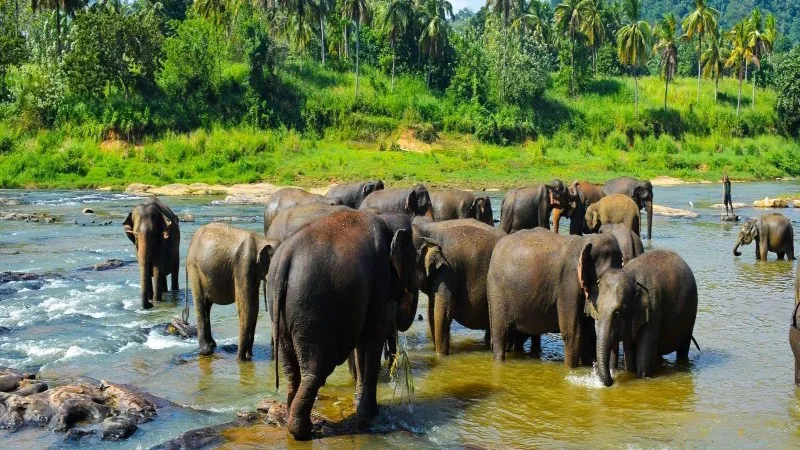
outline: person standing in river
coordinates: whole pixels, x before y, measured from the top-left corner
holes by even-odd
[[[725,214],[729,217],[733,216],[733,207],[731,197],[731,182],[728,176],[727,172],[724,172],[722,180],[723,186],[723,192],[724,196],[723,201],[725,209]],[[730,206],[730,212],[727,210]]]

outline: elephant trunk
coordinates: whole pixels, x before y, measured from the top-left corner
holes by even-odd
[[[406,291],[401,297],[395,312],[395,326],[398,331],[403,332],[407,331],[413,323],[418,305],[418,291]]]
[[[736,256],[741,256],[741,252],[738,251],[739,248],[741,244],[741,240],[737,240],[735,247],[733,249],[733,254]]]
[[[612,338],[611,334],[613,330],[611,319],[607,319],[596,322],[597,338],[596,348],[597,362],[597,372],[601,380],[606,387],[612,386],[614,382],[611,376],[609,362]]]
[[[652,228],[653,208],[653,204],[652,199],[646,202],[645,205],[647,216],[648,225],[647,232],[647,239],[650,240],[652,239]]]
[[[151,252],[147,251],[147,246],[143,243],[140,244],[139,259],[141,294],[141,304],[144,309],[148,309],[152,306],[149,300],[150,296],[153,291],[153,284],[152,280],[153,274],[153,265]]]

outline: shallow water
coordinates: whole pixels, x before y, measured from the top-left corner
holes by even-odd
[[[675,368],[670,356],[656,378],[641,381],[619,373],[614,387],[604,389],[590,368],[564,369],[561,338],[550,334],[543,339],[543,360],[515,356],[502,365],[494,364],[482,343],[483,333],[454,325],[452,357],[436,358],[430,342],[426,321],[416,322],[405,336],[413,368],[416,396],[411,407],[397,405],[386,373],[379,388],[379,402],[384,405],[381,422],[397,424],[372,434],[336,437],[310,443],[294,443],[267,426],[228,430],[226,448],[251,448],[255,446],[324,447],[356,446],[397,448],[442,446],[513,447],[701,447],[796,448],[800,445],[800,396],[793,384],[793,362],[786,336],[792,310],[794,270],[792,262],[755,263],[753,246],[744,247],[738,259],[730,253],[739,226],[719,222],[719,210],[709,208],[722,195],[719,185],[691,185],[656,189],[656,204],[692,210],[701,213],[700,219],[655,218],[652,247],[676,250],[695,271],[701,302],[694,333],[703,351],[691,350],[689,368]],[[181,313],[184,292],[148,311],[140,311],[138,277],[133,246],[120,228],[125,215],[140,199],[132,195],[81,191],[0,191],[0,196],[20,200],[20,206],[0,207],[0,211],[43,212],[63,216],[63,224],[0,222],[0,270],[48,274],[45,281],[0,284],[0,325],[11,330],[0,335],[0,366],[42,370],[43,378],[56,379],[84,376],[133,385],[192,409],[173,411],[142,427],[130,440],[113,446],[146,448],[194,428],[228,422],[266,397],[285,400],[284,382],[276,395],[268,315],[260,312],[253,363],[236,363],[237,321],[235,305],[212,308],[212,330],[219,347],[213,358],[198,358],[195,340],[184,341],[152,329]],[[183,256],[195,228],[221,216],[243,228],[261,231],[262,207],[214,204],[216,197],[166,199],[178,216],[189,210],[198,221],[181,224]],[[340,366],[322,390],[314,410],[335,422],[352,414],[353,384],[346,369]],[[734,201],[750,203],[756,198],[800,191],[800,185],[788,183],[734,184]],[[3,441],[34,447],[65,445],[57,434],[23,432],[2,437]],[[102,272],[79,270],[110,258],[133,262],[121,268]],[[796,223],[800,218],[800,210],[781,210]],[[736,212],[748,218],[763,212],[746,208]],[[422,295],[418,312],[427,313],[426,299]],[[80,214],[88,205],[99,217]],[[114,221],[109,227],[91,221]]]

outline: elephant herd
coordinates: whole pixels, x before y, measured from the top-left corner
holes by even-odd
[[[680,256],[664,249],[644,252],[640,228],[640,209],[647,209],[647,238],[652,237],[652,184],[623,176],[600,186],[577,181],[568,186],[559,180],[509,191],[502,201],[499,224],[496,228],[489,196],[454,190],[430,192],[423,184],[404,189],[389,189],[379,180],[335,186],[324,196],[293,188],[280,189],[268,199],[264,213],[264,235],[217,223],[201,226],[193,235],[186,259],[186,275],[194,298],[200,354],[212,354],[216,345],[210,330],[210,305],[236,303],[239,316],[239,360],[251,360],[262,279],[266,306],[272,321],[272,343],[277,372],[281,366],[288,381],[288,430],[294,438],[305,439],[311,436],[310,416],[317,392],[334,369],[349,359],[354,373],[359,416],[371,417],[377,413],[376,388],[385,346],[393,351],[396,332],[409,330],[416,316],[420,290],[429,297],[427,317],[434,349],[441,357],[450,354],[450,330],[453,320],[469,329],[483,330],[494,359],[503,362],[508,352],[523,352],[528,339],[532,355],[540,353],[542,333],[560,333],[564,341],[564,364],[569,368],[597,363],[597,371],[604,385],[612,386],[611,370],[617,367],[621,343],[625,368],[641,377],[652,376],[662,356],[676,351],[679,362],[687,360],[697,309],[697,288],[693,273]],[[125,231],[136,245],[142,280],[142,306],[149,309],[166,288],[166,274],[172,275],[172,290],[178,289],[178,218],[155,197],[135,207],[125,222]],[[551,213],[556,230],[562,215],[570,219],[570,235],[550,231]]]

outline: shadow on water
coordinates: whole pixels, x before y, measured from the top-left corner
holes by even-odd
[[[768,256],[768,261],[756,261],[752,260],[744,261],[740,259],[747,257],[743,250],[743,256],[735,258],[735,264],[738,280],[749,283],[760,284],[766,283],[770,284],[775,283],[785,283],[786,280],[792,278],[794,261],[786,260],[775,260],[775,255],[771,253]],[[754,253],[754,246],[752,248]]]

